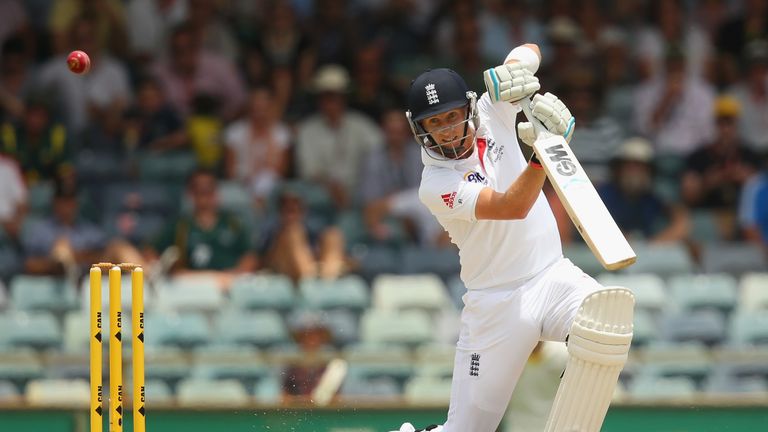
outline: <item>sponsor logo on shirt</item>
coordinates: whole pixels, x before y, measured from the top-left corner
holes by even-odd
[[[502,144],[497,145],[494,139],[490,137],[478,137],[477,141],[478,147],[484,149],[479,153],[482,158],[486,153],[491,161],[495,163],[499,161],[504,153],[505,146]]]
[[[497,146],[495,142],[492,138],[487,138],[489,155],[493,155],[491,157],[494,163],[499,161],[504,153],[505,145],[501,144]]]
[[[478,172],[474,171],[470,171],[464,175],[464,179],[469,182],[479,183],[482,184],[487,185],[488,183],[487,179],[482,175]]]
[[[454,201],[457,193],[455,192],[451,192],[453,193],[442,194],[441,197],[443,201],[448,208],[453,209],[454,207]]]

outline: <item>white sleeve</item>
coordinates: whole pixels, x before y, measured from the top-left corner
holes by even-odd
[[[465,181],[458,172],[433,172],[424,176],[419,192],[419,198],[432,214],[440,218],[462,220],[472,222],[476,221],[475,208],[480,191],[486,187],[482,184]]]

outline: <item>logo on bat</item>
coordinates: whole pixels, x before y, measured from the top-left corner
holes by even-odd
[[[563,147],[562,143],[545,149],[546,153],[550,154],[549,160],[557,163],[556,167],[556,171],[563,176],[573,176],[577,171],[577,167],[573,161],[569,157],[567,151]]]

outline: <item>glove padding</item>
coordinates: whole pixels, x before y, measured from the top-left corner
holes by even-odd
[[[531,71],[526,68],[524,63],[516,62],[517,63],[505,64],[489,69],[484,72],[484,80],[486,88],[492,102],[516,102],[537,92],[540,88],[540,84],[538,79]]]
[[[563,136],[569,144],[575,128],[575,119],[569,110],[562,101],[553,94],[549,92],[543,95],[539,94],[535,95],[530,105],[532,113],[547,129],[551,134]],[[517,125],[518,136],[525,144],[532,146],[536,139],[536,134],[533,125],[529,122],[522,122]]]

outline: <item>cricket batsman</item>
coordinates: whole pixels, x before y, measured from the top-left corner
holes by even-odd
[[[517,141],[518,134],[524,143],[531,146],[537,138],[531,122],[516,123],[517,113],[541,87],[535,74],[541,58],[537,45],[527,43],[512,50],[502,65],[484,71],[486,90],[479,99],[456,72],[448,69],[432,69],[420,74],[411,84],[406,115],[418,143],[422,146],[423,173],[419,192],[420,198],[458,246],[462,270],[460,276],[468,290],[463,297],[464,306],[454,365],[449,411],[445,423],[419,430],[438,432],[496,432],[527,359],[539,340],[567,342],[569,358],[547,422],[546,432],[599,432],[621,370],[626,362],[632,336],[634,295],[625,287],[604,287],[564,257],[554,216],[542,191],[546,175],[535,154],[526,162]],[[557,96],[536,94],[530,103],[531,112],[550,132],[570,140],[574,132],[575,119]],[[404,423],[399,432],[415,432],[411,423]]]

